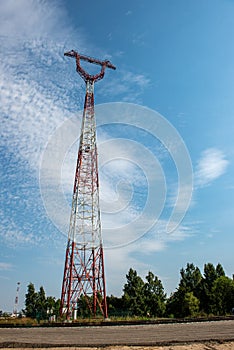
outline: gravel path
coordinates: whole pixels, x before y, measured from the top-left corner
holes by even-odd
[[[125,346],[142,346],[146,347],[149,346],[157,346],[181,343],[193,343],[198,342],[203,343],[209,341],[223,342],[232,340],[234,343],[234,319],[227,321],[218,321],[191,323],[143,325],[125,326],[107,326],[85,327],[67,327],[41,328],[37,327],[33,328],[0,328],[0,347],[27,347],[54,347],[59,346],[61,350],[61,346],[68,347],[94,347],[114,346],[121,345],[121,349]],[[212,347],[203,348],[207,350],[213,349]],[[234,346],[230,349],[234,350]]]

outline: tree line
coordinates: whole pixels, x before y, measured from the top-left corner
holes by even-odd
[[[234,280],[226,276],[222,266],[219,262],[216,267],[210,263],[204,264],[204,271],[202,275],[198,267],[188,263],[185,269],[180,269],[180,281],[177,290],[171,295],[167,301],[167,315],[171,314],[177,317],[196,316],[197,314],[214,315],[224,315],[232,313],[234,306]]]
[[[136,270],[130,268],[126,276],[126,282],[123,287],[123,293],[121,297],[117,297],[113,295],[107,296],[108,312],[110,317],[116,316],[121,317],[128,316],[132,317],[136,316],[141,317],[174,317],[178,318],[185,317],[192,317],[208,315],[224,315],[231,314],[234,307],[234,280],[226,276],[221,263],[215,267],[211,262],[204,265],[203,275],[199,268],[192,263],[187,263],[186,267],[180,270],[180,280],[176,291],[167,297],[161,280],[150,271],[148,273],[144,281],[138,274]],[[52,314],[58,316],[59,310],[60,300],[53,297],[47,297],[42,286],[36,293],[34,285],[30,282],[25,300],[25,315],[32,318],[43,319],[48,319]],[[85,302],[85,297],[79,299],[79,310],[78,315],[81,317],[89,317],[89,309]]]
[[[33,319],[37,319],[38,321],[50,319],[50,317],[54,316],[59,317],[60,299],[56,299],[55,297],[49,296],[47,298],[43,287],[42,285],[37,293],[35,287],[33,283],[29,283],[28,287],[27,288],[27,293],[25,296],[25,308],[23,311],[26,317],[29,317]]]

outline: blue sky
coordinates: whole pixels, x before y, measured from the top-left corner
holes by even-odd
[[[0,142],[1,178],[0,236],[1,242],[0,269],[0,310],[13,310],[17,281],[21,282],[19,304],[22,309],[28,283],[33,282],[37,290],[42,284],[48,295],[60,296],[75,163],[84,93],[84,84],[75,71],[75,61],[63,56],[64,52],[73,49],[87,55],[110,60],[117,67],[116,71],[107,70],[105,78],[94,87],[97,115],[103,237],[106,244],[105,261],[108,294],[121,295],[126,273],[131,266],[143,277],[151,270],[160,277],[168,294],[175,290],[179,280],[179,270],[188,262],[193,262],[202,269],[205,262],[221,263],[229,277],[233,272],[233,255],[234,153],[233,149],[234,33],[234,2],[230,0],[185,0],[171,1],[167,0],[85,1],[8,0],[0,2],[0,37],[1,43],[0,64],[1,136]],[[183,221],[178,220],[176,229],[168,235],[166,228],[175,206],[179,214],[186,211]],[[193,191],[188,211],[183,207],[189,200],[191,184],[185,175],[193,173]],[[166,124],[167,140],[160,139],[157,127],[161,123]],[[180,202],[176,202],[179,187],[181,191]],[[189,168],[189,158],[193,169]],[[178,152],[180,144],[183,150]],[[142,119],[136,117],[138,112]]]

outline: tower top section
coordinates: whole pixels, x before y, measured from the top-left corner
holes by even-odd
[[[105,73],[105,69],[108,68],[115,70],[117,68],[108,60],[106,60],[102,61],[95,58],[94,58],[80,54],[77,52],[73,50],[64,53],[64,55],[70,57],[74,57],[76,60],[76,69],[79,74],[85,82],[95,82],[102,79],[103,78]],[[101,70],[99,74],[92,75],[88,73],[81,67],[80,60],[82,60],[101,66]]]

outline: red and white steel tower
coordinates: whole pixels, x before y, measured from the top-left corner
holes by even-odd
[[[99,187],[96,136],[96,127],[94,111],[94,83],[103,78],[106,68],[117,69],[108,60],[102,61],[86,56],[80,54],[73,50],[63,54],[66,56],[76,58],[76,69],[79,74],[86,83],[86,91],[83,114],[80,139],[74,183],[68,240],[66,251],[64,272],[61,296],[60,316],[68,319],[76,317],[80,299],[85,300],[92,316],[96,316],[100,312],[104,318],[108,318],[106,299],[106,292],[104,266],[103,245],[102,241],[101,228],[99,198]],[[95,75],[88,74],[81,66],[80,61],[83,60],[101,66],[101,71]]]

